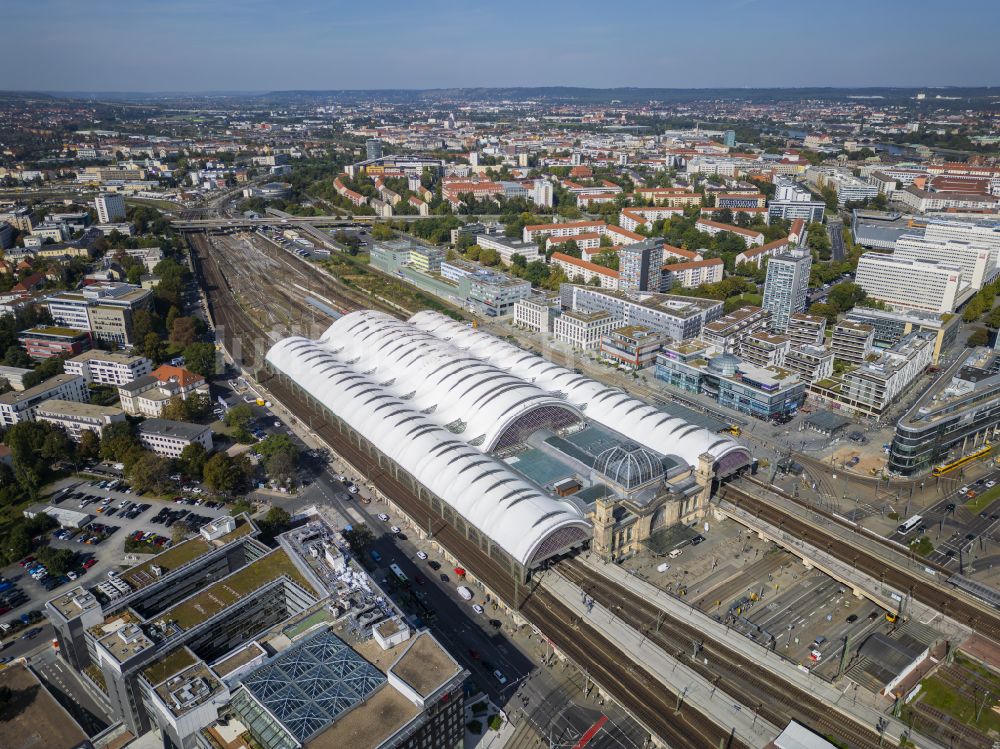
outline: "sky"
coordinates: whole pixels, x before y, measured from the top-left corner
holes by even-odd
[[[207,0],[7,0],[5,10],[4,54],[0,66],[0,90],[71,91],[243,91],[568,85],[591,87],[727,87],[1000,85],[1000,1],[983,0],[617,0]]]

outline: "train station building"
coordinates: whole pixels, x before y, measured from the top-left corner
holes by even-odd
[[[318,341],[294,336],[276,343],[266,356],[269,370],[305,396],[319,412],[443,518],[455,525],[519,580],[550,559],[595,542],[595,549],[610,558],[630,556],[660,527],[701,519],[714,485],[750,465],[749,450],[734,439],[651,406],[628,395],[438,313],[421,311],[406,322],[376,311],[358,311],[338,319]]]

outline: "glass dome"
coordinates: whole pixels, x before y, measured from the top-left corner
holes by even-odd
[[[624,444],[607,449],[598,455],[594,465],[595,470],[613,483],[627,490],[635,489],[660,478],[665,474],[660,458],[650,451],[634,444]]]
[[[738,357],[732,354],[724,353],[709,359],[708,368],[711,372],[725,376],[730,376],[734,375],[741,361]]]

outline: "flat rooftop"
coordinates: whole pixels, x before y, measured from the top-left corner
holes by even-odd
[[[230,655],[228,655],[212,664],[212,668],[219,676],[224,678],[239,668],[259,657],[267,653],[256,641],[251,641]]]
[[[10,701],[0,713],[0,745],[6,749],[73,749],[88,740],[88,736],[70,715],[59,704],[41,684],[31,671],[20,666],[12,666],[0,672],[0,687],[8,687],[11,691]]]
[[[110,406],[105,406],[61,399],[49,399],[39,404],[38,409],[39,414],[49,414],[56,416],[75,418],[97,418],[118,416],[124,414],[121,408]]]
[[[75,587],[52,599],[48,603],[54,607],[65,619],[71,619],[88,610],[98,607],[99,603],[96,597],[81,585]]]
[[[143,670],[143,674],[151,684],[156,685],[171,676],[200,662],[187,647],[182,646],[166,654]]]
[[[395,664],[390,668],[390,672],[412,687],[422,698],[427,698],[463,672],[463,668],[427,633],[421,633],[411,640],[411,645]]]
[[[156,686],[155,691],[174,716],[179,717],[209,700],[223,690],[223,685],[203,662],[197,662]]]
[[[15,405],[24,401],[35,398],[57,387],[75,379],[83,380],[78,375],[62,374],[54,376],[31,388],[26,389],[22,391],[12,391],[0,395],[0,403],[11,405]]]
[[[220,613],[240,600],[283,576],[287,576],[309,592],[314,592],[312,588],[283,549],[277,549],[202,590],[160,614],[159,619],[172,620],[180,629],[189,629]]]
[[[392,687],[386,687],[379,690],[356,709],[350,711],[313,739],[305,743],[305,749],[344,749],[344,747],[376,747],[420,714],[420,709]]]
[[[170,548],[151,558],[122,572],[119,577],[127,582],[135,589],[140,589],[153,583],[161,576],[190,562],[213,550],[254,532],[257,528],[242,514],[237,520],[236,528],[228,533],[211,542],[199,534]],[[162,569],[160,576],[155,575],[151,569],[155,566]]]

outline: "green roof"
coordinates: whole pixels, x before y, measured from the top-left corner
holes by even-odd
[[[166,655],[143,670],[143,674],[151,684],[155,685],[167,678],[194,664],[198,661],[185,646],[166,654]]]
[[[43,326],[26,330],[22,332],[22,336],[38,335],[42,334],[47,335],[52,335],[70,337],[77,337],[83,335],[87,335],[88,331],[55,326]]]
[[[174,621],[182,629],[191,628],[223,611],[240,600],[283,576],[287,576],[308,591],[312,591],[312,587],[299,571],[283,549],[279,549],[270,553],[208,587],[163,613],[158,618]]]

